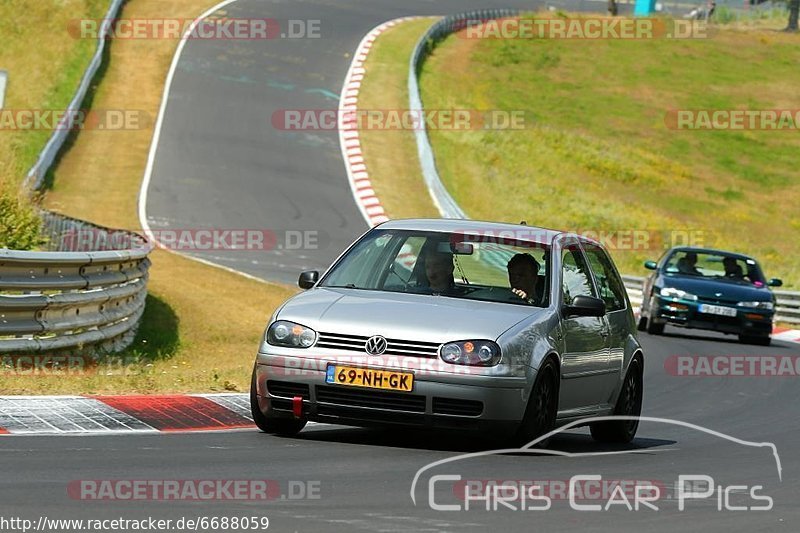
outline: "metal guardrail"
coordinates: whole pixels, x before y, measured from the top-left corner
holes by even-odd
[[[410,60],[408,81],[409,109],[422,111],[423,106],[419,89],[418,75],[424,61],[432,51],[436,44],[449,35],[466,27],[471,22],[514,16],[520,11],[508,9],[474,11],[446,17],[432,25],[416,44]],[[449,193],[442,182],[437,170],[433,151],[424,123],[416,124],[414,129],[422,172],[426,185],[433,200],[443,218],[465,219],[469,218]]]
[[[793,324],[800,324],[800,292],[776,290],[772,292],[776,295],[776,308],[775,321]],[[636,307],[641,305],[643,297],[642,289],[645,278],[637,276],[622,276],[625,287],[632,305]]]
[[[42,187],[47,173],[73,128],[77,114],[84,99],[89,90],[92,81],[102,63],[108,32],[113,20],[126,0],[112,0],[106,16],[102,22],[98,36],[96,51],[88,67],[84,73],[78,88],[66,110],[63,123],[57,128],[53,132],[32,168],[28,172],[23,185],[27,188],[37,190]]]
[[[151,244],[144,237],[127,231],[113,230],[46,211],[43,216],[49,251],[23,251],[0,249],[0,353],[46,351],[61,349],[119,351],[132,342],[140,318],[144,310]]]
[[[4,70],[0,70],[0,110],[2,110],[4,106],[4,101],[7,83],[8,77],[8,73]]]

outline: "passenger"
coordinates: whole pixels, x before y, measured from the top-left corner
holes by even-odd
[[[687,252],[683,258],[679,259],[677,263],[677,267],[680,273],[694,275],[702,275],[700,271],[696,267],[697,259],[697,254],[694,252]]]
[[[529,253],[520,253],[513,256],[507,265],[509,281],[512,291],[515,295],[529,303],[535,305],[540,305],[542,298],[539,280],[539,264]]]
[[[730,256],[726,256],[723,260],[723,264],[725,271],[725,278],[739,279],[744,279],[743,271],[742,267],[738,263],[735,258]]]

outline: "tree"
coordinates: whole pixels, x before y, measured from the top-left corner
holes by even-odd
[[[798,14],[800,11],[800,0],[789,0],[789,18],[788,25],[786,31],[794,32],[798,32]]]

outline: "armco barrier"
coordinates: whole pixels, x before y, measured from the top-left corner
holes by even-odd
[[[0,111],[4,106],[4,101],[6,88],[7,84],[8,76],[7,72],[4,70],[0,70]]]
[[[90,87],[92,80],[103,62],[103,55],[106,44],[106,37],[111,24],[125,0],[112,0],[105,18],[102,22],[97,41],[97,46],[93,57],[81,80],[80,84],[67,109],[62,127],[56,128],[41,152],[36,162],[29,171],[24,183],[25,187],[38,190],[42,187],[46,175],[61,148],[71,132],[75,117]]]
[[[784,291],[774,291],[777,303],[775,321],[793,324],[800,324],[800,292]],[[645,278],[636,276],[623,276],[623,281],[631,302],[634,307],[639,307],[643,300],[642,289]]]
[[[504,9],[496,9],[469,12],[443,18],[430,27],[417,43],[414,49],[410,60],[408,81],[409,101],[409,110],[423,110],[419,88],[418,75],[426,58],[432,51],[436,44],[447,36],[466,27],[471,21],[486,20],[515,16],[520,12],[516,10]],[[440,178],[436,167],[434,155],[424,123],[415,126],[415,133],[419,157],[423,176],[430,194],[442,217],[447,218],[466,219],[468,217],[448,192]]]
[[[117,351],[131,343],[145,305],[149,263],[148,255],[153,246],[143,237],[130,232],[105,228],[46,211],[43,216],[49,251],[21,251],[0,249],[0,353],[18,353],[67,349],[84,352]]]

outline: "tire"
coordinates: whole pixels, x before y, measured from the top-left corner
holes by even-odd
[[[638,322],[637,329],[639,331],[646,331],[648,324],[648,318],[642,315],[639,320]]]
[[[254,368],[251,380],[250,399],[251,411],[252,417],[256,425],[262,432],[282,436],[293,436],[299,433],[305,426],[307,421],[303,419],[268,417],[259,408],[256,383],[256,370]]]
[[[521,423],[514,440],[522,446],[554,429],[558,407],[558,379],[559,373],[556,365],[552,359],[547,359],[539,370]],[[538,442],[536,447],[546,447],[547,441]]]
[[[657,323],[650,319],[646,326],[646,330],[648,334],[655,335],[661,335],[664,333],[665,325],[664,323]]]
[[[642,363],[640,359],[635,358],[631,363],[614,410],[614,416],[640,416],[642,404],[643,390]],[[591,435],[597,442],[612,443],[628,443],[632,441],[638,428],[639,421],[615,420],[590,424]]]
[[[746,344],[750,344],[764,346],[769,346],[771,343],[771,336],[755,336],[743,335],[739,334],[739,342]]]

